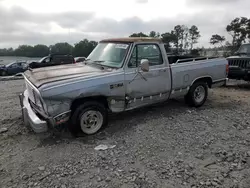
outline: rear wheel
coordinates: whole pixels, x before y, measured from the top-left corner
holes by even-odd
[[[188,105],[194,107],[198,107],[202,106],[205,102],[207,98],[208,94],[208,88],[207,83],[203,82],[195,82],[191,87],[188,93],[185,97],[185,100]]]
[[[103,104],[97,102],[91,101],[90,102],[86,102],[83,104],[77,107],[73,114],[71,118],[70,129],[71,132],[75,134],[80,131],[81,131],[85,134],[89,135],[97,133],[99,131],[107,125],[107,123],[108,115],[107,110]]]

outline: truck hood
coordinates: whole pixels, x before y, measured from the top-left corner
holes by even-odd
[[[38,88],[44,84],[59,81],[81,77],[97,76],[103,74],[114,71],[116,69],[102,69],[98,67],[91,66],[82,64],[68,64],[66,65],[53,66],[47,67],[34,69],[25,71],[24,76],[33,84]]]

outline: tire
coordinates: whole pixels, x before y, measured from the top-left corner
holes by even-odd
[[[87,135],[90,135],[95,134],[105,127],[107,125],[108,121],[108,112],[104,105],[98,102],[90,101],[82,104],[77,107],[73,113],[70,120],[69,129],[71,133],[75,136],[76,136],[78,132],[82,132]]]
[[[185,97],[185,101],[189,106],[194,107],[201,107],[205,102],[207,98],[208,94],[208,88],[207,83],[203,82],[197,82],[193,84],[189,90],[188,94]],[[196,92],[199,92],[200,96],[196,96],[199,94]]]
[[[1,76],[7,76],[7,72],[6,71],[2,71],[1,74]]]

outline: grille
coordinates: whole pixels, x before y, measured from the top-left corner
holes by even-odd
[[[241,68],[245,68],[249,67],[250,63],[249,65],[250,61],[250,58],[246,59],[228,59],[229,66],[237,66]]]

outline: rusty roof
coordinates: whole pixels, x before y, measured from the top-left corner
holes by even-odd
[[[111,38],[102,40],[99,42],[161,42],[163,41],[159,38],[147,37],[126,37],[122,38]]]

